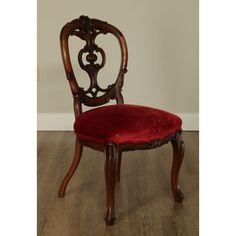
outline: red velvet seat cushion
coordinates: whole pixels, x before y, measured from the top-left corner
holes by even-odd
[[[93,141],[101,143],[114,142],[118,144],[125,143],[137,143],[150,142],[148,141],[163,139],[181,130],[182,121],[179,117],[171,113],[161,110],[143,106],[129,105],[123,104],[125,105],[110,105],[93,109],[82,114],[77,118],[74,124],[74,129],[77,136],[82,140],[89,141]]]

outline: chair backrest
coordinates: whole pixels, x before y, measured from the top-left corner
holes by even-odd
[[[127,71],[128,52],[126,42],[124,37],[118,29],[112,25],[97,19],[91,19],[86,16],[80,16],[79,19],[75,19],[68,23],[61,29],[60,40],[62,56],[67,79],[68,79],[74,100],[74,107],[75,117],[82,113],[81,104],[94,107],[108,103],[112,99],[116,99],[117,104],[123,104],[123,98],[121,93],[124,75]],[[121,63],[119,72],[115,82],[106,88],[101,88],[97,82],[97,75],[99,71],[105,64],[106,56],[102,48],[98,47],[95,42],[96,37],[100,34],[106,34],[109,33],[113,34],[117,39],[119,43],[121,51]],[[88,73],[90,80],[90,86],[86,91],[78,84],[73,70],[70,58],[68,42],[69,36],[76,36],[85,41],[86,43],[84,47],[78,52],[78,59],[80,67]],[[94,52],[100,53],[102,58],[101,64],[97,63],[97,56]],[[84,64],[82,57],[85,52],[87,54],[86,59],[87,64]],[[99,92],[103,92],[102,96],[97,96]]]

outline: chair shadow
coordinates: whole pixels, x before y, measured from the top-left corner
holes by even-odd
[[[139,196],[137,197],[133,197],[132,199],[132,203],[128,201],[127,208],[121,207],[118,214],[117,215],[118,220],[119,218],[119,222],[121,222],[131,215],[135,214],[141,207],[147,207],[151,205],[155,202],[164,200],[159,196],[163,196],[163,189],[166,196],[166,200],[164,204],[166,203],[168,208],[168,206],[170,206],[168,202],[173,202],[173,209],[175,209],[176,213],[181,212],[179,211],[183,210],[182,204],[176,203],[173,198],[170,186],[163,186],[159,187],[164,183],[162,183],[154,189],[151,189],[151,194],[147,194],[148,190],[150,193],[150,187],[148,186],[143,185],[142,187],[142,191],[139,191]],[[123,183],[121,183],[116,187],[118,187],[116,193],[117,197],[121,197],[122,191],[120,186],[119,185]],[[127,188],[127,201],[129,197],[129,194],[133,196],[132,189],[128,189],[128,185]],[[134,178],[133,177],[133,181],[132,185],[136,186],[137,185],[139,180]]]

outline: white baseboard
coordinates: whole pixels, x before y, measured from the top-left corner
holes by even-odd
[[[38,130],[45,131],[68,131],[66,130],[70,131],[73,130],[74,116],[74,114],[72,113],[38,113],[37,118],[37,122]]]
[[[41,131],[69,131],[73,130],[74,116],[74,114],[70,113],[38,113],[38,121],[37,119],[38,126],[38,130]],[[184,131],[198,131],[199,129],[199,114],[197,113],[178,113],[180,114],[175,114],[182,118],[183,123],[182,127]]]

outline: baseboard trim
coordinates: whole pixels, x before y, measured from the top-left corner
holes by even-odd
[[[38,113],[37,120],[38,126],[38,130],[41,131],[69,131],[73,130],[74,114],[70,113]],[[186,131],[198,131],[199,129],[199,114],[197,113],[177,113],[178,116],[182,118],[183,124],[183,130]]]

